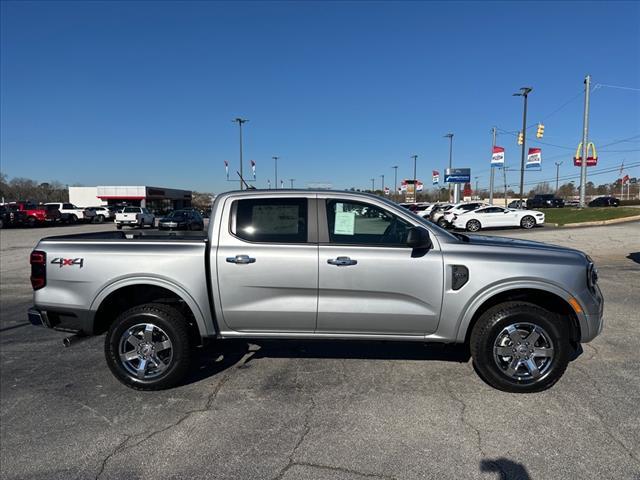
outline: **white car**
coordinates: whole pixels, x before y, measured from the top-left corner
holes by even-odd
[[[538,225],[544,224],[545,216],[542,212],[530,210],[511,209],[495,206],[488,206],[476,210],[455,215],[451,222],[455,229],[464,229],[471,232],[475,232],[483,228],[504,227],[521,227],[526,229],[530,229]]]
[[[438,225],[444,228],[451,225],[453,219],[455,215],[459,215],[468,212],[478,209],[482,207],[488,206],[488,204],[481,202],[461,202],[454,205],[449,210],[445,211],[443,216],[437,221]]]
[[[51,202],[44,205],[56,207],[60,212],[62,219],[72,223],[75,223],[81,221],[89,221],[93,220],[94,214],[90,212],[83,208],[78,207],[73,204],[69,203],[57,202]]]
[[[115,220],[117,229],[122,229],[123,226],[136,226],[143,228],[146,224],[152,228],[155,226],[155,217],[147,208],[129,206],[123,208],[123,210],[116,213]]]
[[[87,210],[95,214],[94,220],[99,223],[106,221],[111,221],[115,218],[115,214],[105,206],[99,206],[97,207],[87,207],[86,211]]]

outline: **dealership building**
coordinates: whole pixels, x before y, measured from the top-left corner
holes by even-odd
[[[122,205],[146,207],[152,210],[165,211],[179,209],[191,206],[192,194],[191,190],[183,190],[160,187],[142,186],[111,186],[77,187],[69,186],[69,202],[79,207],[114,205]]]

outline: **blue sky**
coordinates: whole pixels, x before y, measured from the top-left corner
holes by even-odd
[[[534,88],[529,101],[529,125],[543,120],[546,129],[542,147],[543,172],[527,172],[526,183],[555,177],[555,161],[562,161],[561,177],[579,173],[570,160],[581,136],[583,75],[590,73],[595,84],[629,88],[596,87],[592,95],[590,136],[597,146],[619,142],[599,150],[599,169],[640,163],[640,2],[253,2],[3,2],[1,8],[1,171],[6,174],[83,185],[145,184],[219,192],[237,186],[225,181],[223,160],[229,160],[232,171],[238,168],[238,132],[232,118],[245,116],[245,170],[252,158],[257,164],[258,187],[273,179],[273,155],[279,155],[279,177],[296,179],[295,186],[324,181],[338,188],[370,188],[372,176],[379,188],[382,173],[391,186],[394,165],[399,165],[399,178],[412,177],[412,154],[418,154],[418,177],[429,182],[432,169],[443,170],[448,161],[447,132],[454,132],[454,166],[471,168],[481,187],[488,184],[492,125],[511,132],[521,128],[522,100],[510,95],[526,84]],[[507,165],[518,169],[520,154],[514,135],[499,134],[498,143],[506,148]],[[616,172],[592,177],[597,184],[617,178]],[[509,173],[509,183],[516,184],[519,173]],[[640,176],[640,167],[627,169],[632,176]]]

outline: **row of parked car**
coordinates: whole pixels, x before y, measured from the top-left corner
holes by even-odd
[[[511,227],[518,227],[530,229],[538,225],[544,225],[545,217],[543,212],[525,209],[505,208],[481,202],[462,202],[455,204],[448,203],[420,204],[400,204],[415,213],[427,219],[443,228],[452,228],[476,232],[484,228]]]
[[[0,205],[0,228],[15,227],[29,227],[64,224],[114,222],[119,230],[124,226],[156,228],[156,216],[146,208],[131,206],[101,206],[81,208],[67,202],[53,202],[37,204],[32,202],[13,202]],[[177,230],[202,230],[204,226],[204,219],[194,207],[170,212],[159,220],[158,229]]]
[[[540,194],[526,200],[515,200],[509,203],[508,208],[526,208],[530,209],[535,208],[553,208],[576,207],[580,207],[580,202],[577,200],[566,200],[556,197],[552,194]],[[602,196],[594,199],[588,203],[588,207],[618,207],[620,204],[620,200],[612,196]]]

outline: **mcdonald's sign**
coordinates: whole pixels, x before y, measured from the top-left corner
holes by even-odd
[[[596,166],[598,159],[595,146],[593,142],[589,142],[587,145],[587,153],[586,166]],[[576,151],[576,154],[573,159],[574,163],[574,166],[582,166],[582,160],[581,153],[583,144],[580,142]]]

